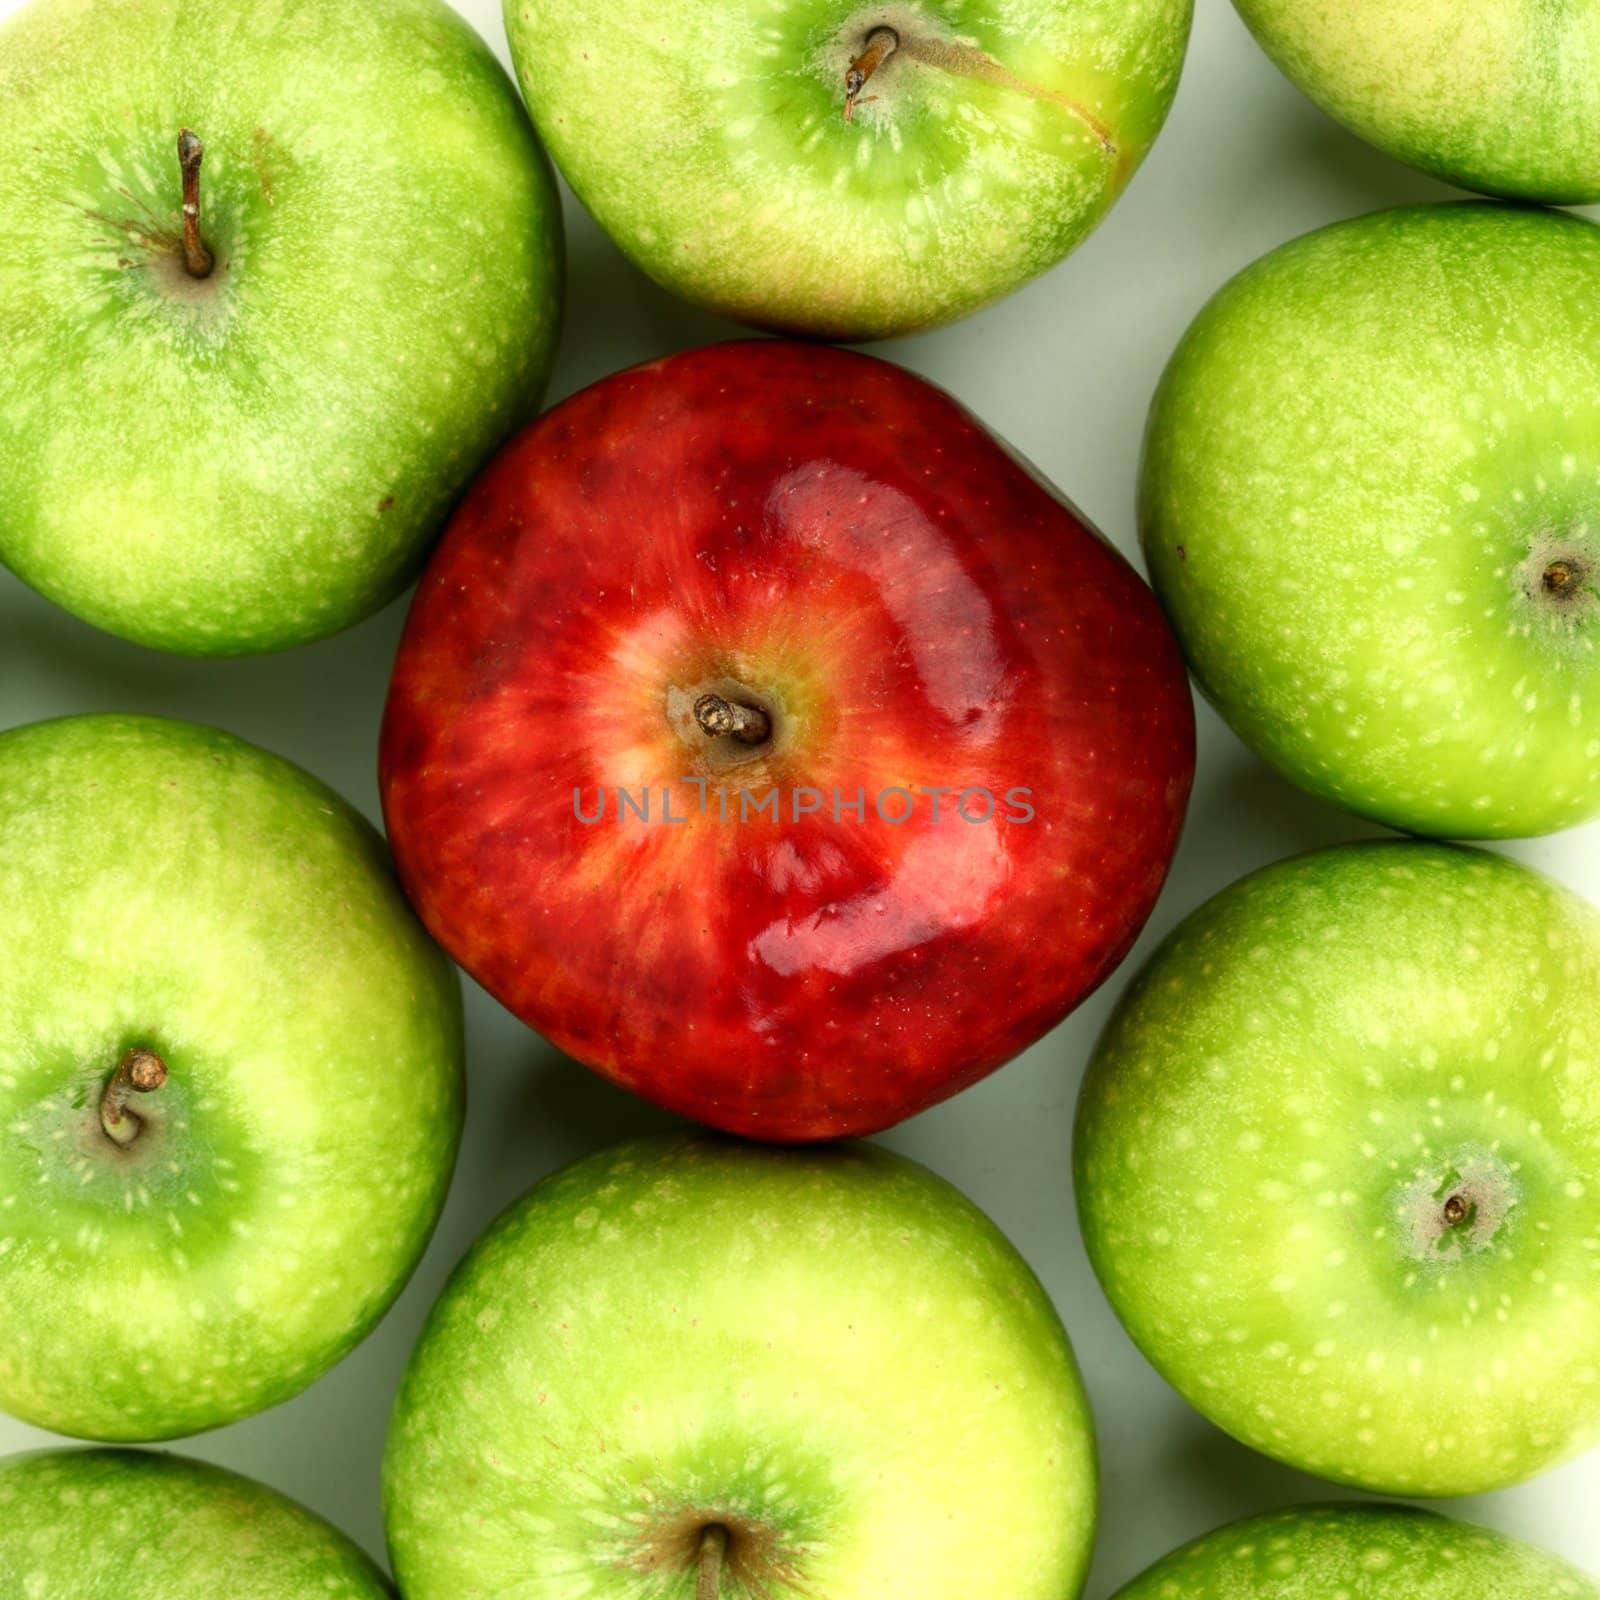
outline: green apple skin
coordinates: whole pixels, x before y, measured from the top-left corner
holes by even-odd
[[[1175,1551],[1118,1592],[1114,1600],[1600,1600],[1600,1588],[1576,1568],[1533,1546],[1487,1529],[1407,1507],[1379,1505],[1331,1504],[1288,1508],[1234,1522]]]
[[[1600,912],[1522,865],[1472,850],[1403,840],[1334,848],[1263,869],[1202,906],[1162,946],[1114,1012],[1089,1066],[1078,1109],[1075,1156],[1080,1215],[1091,1260],[1114,1309],[1149,1360],[1199,1411],[1247,1445],[1311,1474],[1378,1492],[1428,1497],[1477,1493],[1523,1480],[1600,1441]]]
[[[0,1461],[0,1595],[13,1600],[314,1600],[394,1600],[394,1592],[378,1569],[352,1542],[317,1516],[262,1484],[216,1467],[174,1456],[124,1450],[41,1451]]]
[[[1397,0],[1331,5],[1322,0],[1234,0],[1241,16],[1272,60],[1311,100],[1356,134],[1393,157],[1462,187],[1509,198],[1567,204],[1600,201],[1600,13],[1591,5],[1552,5],[1521,0]]]
[[[1309,791],[1398,829],[1456,838],[1519,837],[1565,828],[1600,813],[1600,353],[1590,333],[1600,288],[1600,228],[1572,216],[1479,203],[1392,210],[1332,226],[1279,248],[1226,285],[1189,328],[1159,386],[1147,432],[1140,496],[1141,533],[1150,573],[1202,690],[1252,749]]]
[[[226,656],[287,647],[340,630],[383,606],[413,577],[457,495],[506,435],[536,409],[555,343],[563,262],[554,180],[508,79],[483,43],[441,0],[33,0],[0,26],[0,500],[0,558],[47,597],[107,631],[173,652]],[[187,126],[203,140],[199,221],[216,269],[197,280],[183,266],[178,132]]]
[[[165,719],[86,715],[0,734],[0,1149],[0,1409],[54,1432],[115,1441],[177,1437],[228,1422],[292,1396],[353,1347],[385,1311],[419,1259],[444,1201],[464,1111],[459,981],[402,900],[378,835],[331,791],[292,765],[223,733]],[[169,1069],[166,1085],[136,1099],[137,1135],[124,1149],[105,1135],[99,1107],[126,1050],[155,1049]]]
[[[726,316],[774,329],[842,341],[914,332],[967,314],[1046,270],[1083,240],[1114,202],[1155,139],[1173,99],[1187,44],[1193,0],[772,0],[504,0],[508,38],[524,96],[561,171],[602,227],[637,266],[671,291]],[[900,45],[871,76],[849,122],[844,115],[849,67],[883,26]]]
[[[877,1600],[892,1594],[927,1600],[1070,1600],[1079,1593],[1093,1540],[1096,1471],[1091,1418],[1065,1331],[1039,1284],[1009,1243],[968,1200],[922,1167],[868,1146],[788,1152],[693,1136],[641,1140],[600,1153],[539,1184],[480,1240],[442,1294],[408,1368],[393,1417],[384,1467],[385,1513],[394,1572],[408,1600],[580,1600],[691,1600],[707,1525],[730,1530],[721,1600]]]

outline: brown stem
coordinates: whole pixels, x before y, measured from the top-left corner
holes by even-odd
[[[105,1091],[100,1108],[101,1125],[108,1138],[123,1148],[132,1145],[143,1127],[143,1119],[129,1108],[131,1096],[151,1093],[161,1088],[167,1080],[167,1068],[159,1055],[149,1049],[134,1047],[126,1052]]]
[[[186,269],[191,277],[202,280],[210,275],[214,266],[214,258],[201,237],[199,222],[199,180],[204,151],[203,142],[190,130],[186,128],[179,133],[178,147],[183,187],[184,251]]]
[[[768,715],[759,708],[729,701],[715,694],[704,694],[696,700],[693,710],[698,726],[710,737],[731,735],[741,743],[752,745],[762,743],[770,736],[771,724]]]
[[[728,1531],[722,1524],[713,1523],[706,1526],[703,1532],[699,1551],[695,1600],[719,1600],[723,1564],[728,1542]]]
[[[861,92],[872,75],[893,53],[899,44],[899,36],[889,27],[878,27],[869,34],[861,54],[852,60],[846,75],[846,96],[844,108],[844,121],[852,122],[856,105],[860,102]]]

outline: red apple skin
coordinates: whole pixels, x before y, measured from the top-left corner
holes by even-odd
[[[708,347],[614,375],[557,406],[510,443],[468,494],[419,586],[399,652],[383,727],[380,773],[387,826],[403,883],[431,931],[476,980],[567,1053],[649,1100],[728,1131],[785,1142],[880,1131],[964,1088],[1039,1038],[1113,971],[1150,913],[1174,852],[1193,775],[1193,708],[1177,649],[1150,591],[1127,563],[949,396],[888,363],[828,348],[757,340]],[[775,710],[774,739],[722,774],[737,819],[737,789],[780,787],[784,816],[719,821],[708,737],[682,719],[683,694],[729,679]],[[917,794],[915,815],[897,826],[876,817],[871,798],[888,786],[986,787],[997,799],[996,821],[970,823]],[[614,790],[653,788],[652,822],[616,821]],[[833,789],[867,793],[866,821],[832,813]],[[823,791],[823,809],[793,821],[791,792],[801,784]],[[604,785],[606,818],[587,825],[575,816],[574,790],[590,814]],[[1013,787],[1030,789],[1031,822],[1006,802]],[[663,784],[684,824],[656,821]],[[710,773],[707,810],[682,779]]]

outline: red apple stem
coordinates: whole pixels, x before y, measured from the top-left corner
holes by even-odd
[[[853,121],[856,104],[862,103],[861,92],[873,74],[899,46],[899,36],[889,27],[878,27],[869,34],[861,54],[852,60],[846,75],[846,97],[844,107],[844,120],[848,123]],[[876,97],[867,97],[868,101]]]
[[[161,1088],[167,1080],[168,1073],[166,1065],[157,1053],[146,1048],[134,1047],[125,1053],[103,1096],[100,1108],[101,1125],[108,1138],[118,1145],[125,1148],[135,1142],[143,1126],[143,1119],[130,1109],[131,1096],[151,1093]]]
[[[722,1524],[712,1523],[704,1528],[699,1549],[695,1600],[719,1600],[723,1565],[728,1542],[728,1530]]]
[[[199,222],[199,181],[204,152],[203,142],[190,130],[186,128],[179,133],[178,148],[183,185],[184,253],[186,270],[194,279],[206,279],[214,268],[214,258],[201,237]]]
[[[729,734],[742,743],[751,745],[763,743],[771,734],[770,718],[760,708],[731,702],[718,695],[708,693],[699,697],[694,704],[694,715],[699,726],[710,738]]]

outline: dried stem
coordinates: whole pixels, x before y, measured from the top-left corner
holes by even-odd
[[[125,1149],[137,1139],[143,1126],[143,1118],[129,1108],[132,1096],[148,1094],[160,1089],[167,1080],[167,1068],[159,1055],[148,1049],[136,1047],[126,1052],[105,1091],[100,1108],[100,1121],[106,1136]]]
[[[760,708],[731,702],[716,694],[705,694],[695,701],[693,710],[698,725],[710,738],[729,734],[742,743],[751,745],[763,743],[771,734],[770,718]]]
[[[861,92],[872,75],[895,50],[899,44],[899,36],[889,27],[878,27],[868,35],[861,54],[852,60],[846,75],[846,96],[844,108],[844,120],[852,123],[856,105],[861,102]]]
[[[179,133],[178,146],[183,188],[184,248],[185,265],[190,277],[203,280],[210,275],[214,266],[214,258],[202,239],[199,222],[199,181],[204,152],[203,142],[190,130],[186,128]]]
[[[719,1600],[723,1565],[728,1542],[728,1531],[722,1524],[713,1523],[704,1528],[699,1552],[695,1600]]]

